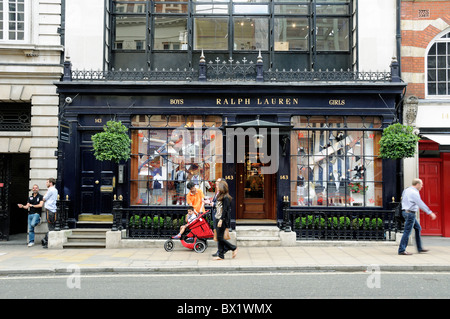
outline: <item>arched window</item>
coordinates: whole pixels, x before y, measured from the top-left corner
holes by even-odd
[[[442,37],[435,39],[428,52],[427,57],[427,95],[429,96],[450,97],[450,32],[446,32]]]

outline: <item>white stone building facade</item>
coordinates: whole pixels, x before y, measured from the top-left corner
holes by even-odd
[[[14,163],[16,154],[29,154],[29,171],[19,168],[11,177],[11,181],[0,181],[5,189],[7,185],[13,187],[12,183],[19,179],[28,179],[28,183],[23,183],[17,187],[22,188],[26,186],[25,193],[32,188],[32,184],[37,184],[44,194],[46,187],[46,180],[50,177],[57,178],[58,118],[58,107],[59,101],[54,82],[59,80],[62,74],[62,57],[63,47],[61,43],[61,0],[0,0],[0,111],[2,116],[0,123],[0,154],[10,157],[10,161]],[[28,115],[24,115],[19,121],[27,122],[27,129],[8,126],[8,121],[17,122],[16,115],[8,115],[18,107],[23,108]],[[16,205],[10,191],[9,208],[13,215]],[[20,202],[26,202],[26,196]],[[2,167],[6,170],[11,168]],[[19,177],[17,173],[23,174]]]

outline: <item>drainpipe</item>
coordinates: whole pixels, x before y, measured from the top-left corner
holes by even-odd
[[[61,0],[61,24],[59,29],[58,32],[60,35],[60,42],[63,47],[63,50],[61,54],[61,64],[63,64],[65,59],[65,16],[66,4],[66,0]]]
[[[401,31],[401,6],[402,2],[401,0],[397,0],[396,7],[396,45],[398,69],[398,74],[400,81],[401,79],[402,72],[401,65],[402,67],[401,60],[401,38],[402,40]],[[397,185],[397,196],[396,200],[400,203],[400,197],[402,193],[404,186],[404,178],[403,169],[404,171],[403,159],[399,159],[401,160],[397,160],[397,167],[398,171],[397,180],[398,184]],[[398,111],[396,115],[401,124],[403,120],[403,101],[399,101],[400,105]]]
[[[60,190],[61,200],[65,192],[64,187],[64,164],[65,158],[63,150],[64,149],[63,144],[58,137],[58,144],[57,151],[55,151],[55,156],[57,156],[57,180],[56,187]],[[62,46],[62,50],[60,56],[60,62],[63,67],[63,77],[59,78],[61,82],[67,70],[64,64],[65,56],[65,18],[66,4],[66,0],[61,0],[61,23],[58,29],[58,33],[60,34],[60,42]],[[58,129],[59,131],[59,126],[64,113],[62,112],[63,108],[60,95],[60,100],[58,110],[59,113],[58,118]],[[59,200],[57,201],[58,209],[58,223],[56,228],[55,226],[55,230],[59,230],[60,226],[59,222],[61,217],[60,214],[62,212],[62,208],[60,206],[62,202]],[[68,69],[69,73],[72,70]]]
[[[402,40],[401,31],[401,0],[397,0],[396,9],[396,46],[397,60],[399,64],[399,73],[401,79],[401,38]]]

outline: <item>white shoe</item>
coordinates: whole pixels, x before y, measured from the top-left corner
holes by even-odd
[[[31,247],[35,245],[35,243],[34,242],[30,242],[28,245],[28,247]]]

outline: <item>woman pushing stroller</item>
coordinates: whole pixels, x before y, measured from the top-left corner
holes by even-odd
[[[186,224],[190,223],[196,219],[199,213],[205,212],[204,205],[205,202],[203,192],[196,187],[195,183],[189,182],[187,185],[189,192],[186,197],[187,197],[187,203],[189,206],[187,207],[188,213],[186,216]],[[185,230],[187,225],[180,226],[180,233],[172,238],[174,239],[179,239]]]

